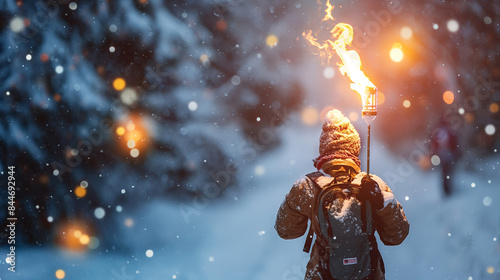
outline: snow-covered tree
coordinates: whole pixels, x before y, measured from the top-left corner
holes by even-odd
[[[17,185],[16,200],[17,214],[20,219],[20,238],[35,244],[45,244],[54,240],[70,244],[69,236],[62,237],[63,228],[80,226],[109,245],[113,244],[111,218],[136,205],[161,197],[176,199],[222,195],[226,189],[237,186],[237,168],[279,143],[279,135],[276,128],[299,103],[302,89],[296,81],[295,60],[300,59],[300,51],[294,51],[296,36],[287,24],[300,24],[292,20],[298,9],[284,1],[246,3],[242,1],[180,1],[140,0],[110,1],[3,1],[0,5],[2,21],[0,59],[1,124],[0,169],[5,173],[8,166],[15,166]],[[220,171],[230,175],[223,181],[219,180]]]

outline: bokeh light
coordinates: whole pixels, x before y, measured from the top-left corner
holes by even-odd
[[[464,118],[466,122],[470,124],[471,123],[475,120],[474,114],[473,114],[469,112],[468,112],[464,114]]]
[[[81,251],[86,249],[90,239],[91,231],[88,224],[82,221],[77,221],[73,220],[73,221],[60,224],[56,225],[57,239],[57,244],[67,249],[75,251]]]
[[[459,25],[458,21],[454,19],[450,19],[447,23],[447,27],[448,31],[452,32],[453,33],[457,32],[459,29]]]
[[[130,121],[131,122],[127,123],[126,127],[128,131],[133,131],[135,130],[135,126],[134,122]]]
[[[404,53],[403,53],[401,44],[399,43],[395,43],[394,45],[393,43],[392,49],[391,49],[389,54],[392,61],[397,62],[397,63],[402,61],[404,57]]]
[[[135,141],[133,140],[129,140],[127,143],[127,147],[131,149],[135,147]]]
[[[116,129],[116,134],[119,136],[123,136],[125,133],[125,128],[121,126]]]
[[[378,93],[377,102],[378,105],[381,105],[385,103],[385,94],[383,92],[379,91]]]
[[[97,219],[101,219],[104,218],[105,214],[105,210],[101,207],[97,207],[94,211],[94,215]]]
[[[276,47],[279,41],[278,37],[272,34],[271,34],[266,37],[266,45],[271,48]]]
[[[410,108],[411,106],[411,102],[408,100],[404,100],[403,102],[403,106],[406,108]]]
[[[76,197],[81,198],[85,197],[85,196],[87,192],[88,191],[84,188],[80,186],[77,186],[74,191]]]
[[[208,67],[210,66],[210,62],[209,58],[207,54],[203,54],[201,55],[200,56],[200,61],[204,67]]]
[[[125,104],[130,106],[136,103],[138,99],[138,96],[136,90],[129,87],[127,87],[121,92],[120,96],[120,100]]]
[[[489,109],[491,113],[497,113],[499,111],[499,107],[498,103],[494,102],[490,104]]]
[[[98,238],[94,236],[90,237],[90,238],[89,242],[87,246],[91,249],[95,249],[99,247],[100,243]]]
[[[130,155],[135,158],[139,156],[140,153],[138,149],[135,148],[130,151]]]
[[[349,113],[348,117],[352,123],[353,122],[354,122],[358,120],[359,118],[359,114],[357,112],[353,111]]]
[[[83,245],[88,245],[90,241],[90,237],[86,234],[82,234],[79,238],[80,243]]]
[[[438,157],[440,156],[434,155],[431,158],[431,162],[434,166],[438,166],[441,162],[440,158]]]
[[[454,96],[453,92],[449,91],[445,91],[443,94],[443,99],[446,104],[452,104],[454,100]]]
[[[56,278],[59,279],[64,279],[65,277],[65,271],[61,269],[58,269],[55,273]]]
[[[123,90],[126,86],[126,82],[123,78],[119,77],[113,81],[113,88],[118,91],[119,91]]]
[[[45,62],[49,61],[49,57],[47,53],[42,53],[40,56],[40,61]]]
[[[124,225],[127,227],[132,227],[134,224],[134,220],[131,218],[126,218],[124,221]]]
[[[198,103],[194,101],[190,101],[188,104],[188,109],[191,111],[196,111],[198,108]]]
[[[304,108],[301,113],[301,119],[304,124],[309,125],[313,125],[318,122],[319,118],[319,114],[317,109],[316,108],[308,107],[309,108]]]
[[[413,34],[413,30],[410,27],[406,26],[402,28],[401,28],[400,32],[400,36],[404,39],[409,39],[411,38]]]
[[[323,70],[323,74],[326,79],[330,79],[334,77],[335,75],[335,70],[331,67],[327,66],[329,67],[327,67]]]
[[[217,24],[215,25],[217,29],[222,31],[227,29],[227,22],[224,20],[219,20],[215,23]]]
[[[494,135],[496,131],[496,129],[494,125],[493,124],[489,124],[487,125],[486,125],[484,130],[487,135]]]
[[[12,31],[16,33],[22,32],[25,28],[24,20],[20,17],[15,16],[17,17],[12,18],[10,22],[9,26]]]

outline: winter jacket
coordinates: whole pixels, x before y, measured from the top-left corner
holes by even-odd
[[[315,198],[320,192],[319,186],[325,186],[334,179],[329,175],[324,173],[324,176],[316,176],[315,180],[318,186],[315,186],[311,180],[306,176],[296,181],[280,207],[277,216],[275,228],[279,236],[285,239],[295,239],[305,234],[308,224],[308,220],[314,217],[312,208]],[[375,227],[382,242],[386,245],[400,245],[409,233],[409,223],[406,218],[402,208],[385,182],[375,175],[369,175],[378,183],[384,197],[384,207],[380,210],[374,210],[374,214],[373,222]],[[325,253],[317,241],[312,248],[309,262],[307,265],[305,280],[309,280],[330,279],[329,273],[327,269],[328,265],[328,260],[322,260],[321,256]],[[377,256],[377,264],[370,277],[377,280],[385,279],[385,270],[382,258],[377,248],[373,248]],[[352,182],[359,184],[366,173],[362,172],[357,174]],[[313,229],[317,236],[319,228],[313,226]],[[318,223],[313,223],[313,225],[318,225]]]

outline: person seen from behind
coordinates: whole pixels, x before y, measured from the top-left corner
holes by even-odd
[[[306,268],[305,280],[348,279],[371,279],[378,280],[385,279],[385,267],[373,232],[377,231],[381,241],[386,245],[400,245],[409,233],[409,223],[400,204],[386,183],[377,176],[360,171],[360,137],[353,125],[339,110],[332,109],[325,117],[320,138],[319,155],[314,161],[317,172],[310,173],[296,181],[278,210],[275,226],[278,235],[284,239],[294,239],[302,236],[307,232],[308,221],[312,221],[304,252],[308,252],[313,235],[316,235],[309,261]]]

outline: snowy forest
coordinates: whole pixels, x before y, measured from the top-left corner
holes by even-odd
[[[277,237],[273,227],[278,207],[296,179],[314,170],[312,159],[318,155],[318,141],[324,114],[333,107],[342,111],[356,125],[362,140],[361,162],[366,166],[366,126],[361,117],[361,98],[349,88],[350,80],[339,72],[336,60],[325,62],[302,36],[307,29],[324,36],[331,27],[321,20],[326,1],[160,0],[5,0],[0,2],[0,254],[0,279],[54,279],[303,279],[308,256],[302,252],[303,238],[285,242]],[[360,54],[363,70],[378,88],[378,115],[372,126],[371,169],[387,182],[405,209],[411,227],[409,237],[401,246],[381,248],[389,279],[498,279],[500,275],[500,172],[500,53],[500,3],[489,1],[396,0],[392,1],[332,0],[334,21],[350,23],[355,33],[351,48]],[[439,145],[443,130],[453,141],[447,158],[440,154]],[[12,233],[15,239],[16,271],[9,271]],[[15,230],[9,227],[15,217]]]

